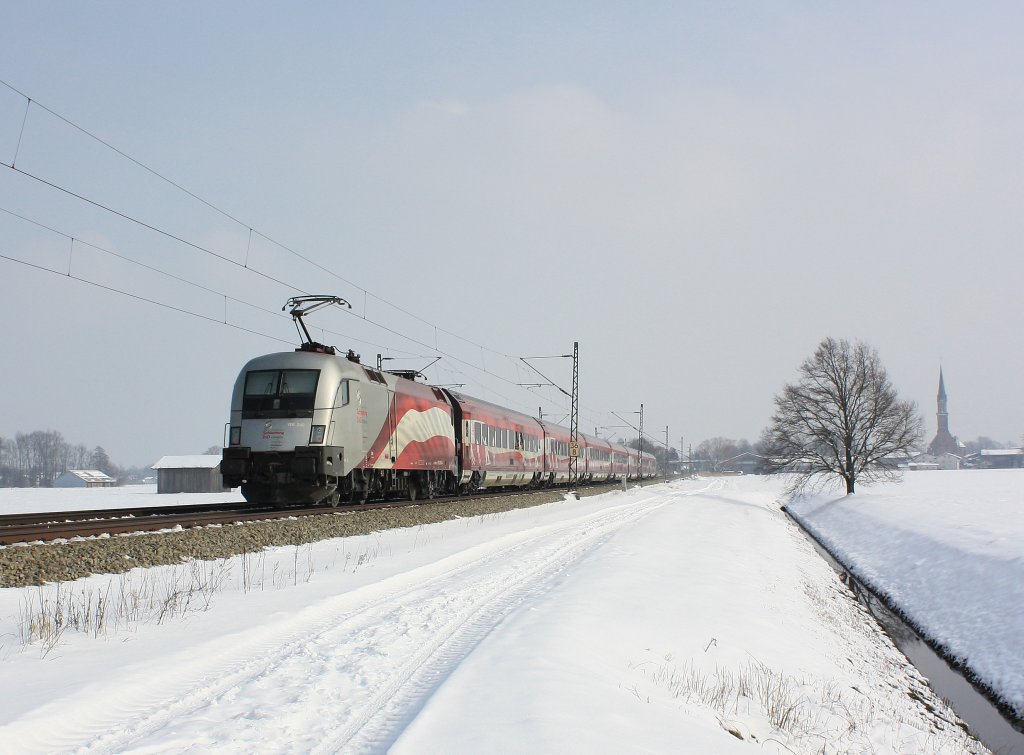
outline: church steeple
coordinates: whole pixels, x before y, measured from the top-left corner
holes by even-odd
[[[959,453],[959,445],[949,430],[948,417],[947,398],[942,367],[940,367],[939,383],[937,397],[937,432],[928,449],[929,453],[936,456],[946,453]]]
[[[940,365],[939,387],[937,397],[937,424],[939,434],[949,434],[948,423],[947,397],[945,389],[943,372]]]

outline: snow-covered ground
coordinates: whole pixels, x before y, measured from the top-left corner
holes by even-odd
[[[863,488],[853,496],[819,495],[795,501],[788,509],[865,582],[876,591],[888,595],[918,627],[970,667],[1024,717],[1024,470],[914,472],[904,475],[903,481]]]
[[[120,486],[119,487],[82,489],[78,488],[65,489],[49,488],[0,488],[0,514],[65,511],[89,509],[116,509],[148,506],[152,507],[237,501],[244,501],[238,489],[231,492],[203,494],[157,494],[155,484]]]
[[[778,507],[779,483],[749,477],[680,481],[493,515],[290,548],[216,562],[136,571],[114,577],[96,576],[67,586],[0,590],[0,746],[2,752],[316,752],[475,753],[655,752],[811,752],[966,752],[980,749],[944,719],[951,717]],[[56,603],[78,616],[83,631],[53,632],[42,619],[56,617]]]

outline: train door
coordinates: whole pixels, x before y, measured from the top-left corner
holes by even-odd
[[[388,433],[387,453],[392,465],[396,461],[398,454],[397,421],[397,405],[395,391],[389,386],[387,390],[388,407],[387,411]]]
[[[357,435],[358,424],[355,417],[355,406],[353,400],[353,381],[343,377],[339,382],[333,401],[333,409],[327,435],[327,445],[342,448],[343,464],[339,474],[343,475],[348,474],[352,467],[362,456],[365,448],[361,442],[361,432]]]

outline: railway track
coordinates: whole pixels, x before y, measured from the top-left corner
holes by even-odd
[[[235,504],[209,504],[190,506],[32,513],[0,516],[0,544],[5,545],[137,532],[145,532],[219,524],[263,518],[272,518],[297,514],[250,508],[246,510]]]
[[[0,545],[51,541],[71,538],[147,532],[278,519],[294,518],[408,505],[413,504],[403,501],[383,502],[333,507],[273,507],[234,503],[73,511],[6,515],[0,516]]]
[[[4,515],[0,515],[0,545],[54,541],[55,540],[132,533],[154,532],[165,530],[303,517],[357,512],[378,509],[420,505],[440,502],[495,497],[495,492],[473,495],[440,497],[424,501],[393,500],[335,506],[291,507],[261,506],[238,502],[214,504],[91,510]]]
[[[130,533],[138,533],[280,519],[350,513],[378,509],[521,495],[536,493],[536,489],[505,492],[488,491],[469,495],[439,497],[418,501],[392,500],[335,506],[289,507],[262,506],[240,502],[154,507],[88,510],[0,515],[0,546]]]

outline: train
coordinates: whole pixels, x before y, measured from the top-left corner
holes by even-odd
[[[222,451],[221,474],[225,487],[239,487],[246,501],[257,504],[338,504],[397,497],[413,500],[492,489],[540,488],[570,483],[571,451],[576,451],[577,483],[607,482],[656,476],[655,456],[594,436],[578,433],[575,448],[569,428],[445,388],[417,381],[418,373],[377,369],[363,363],[353,351],[341,356],[332,348],[307,339],[295,351],[268,354],[252,359],[241,369],[233,388],[226,444]]]

